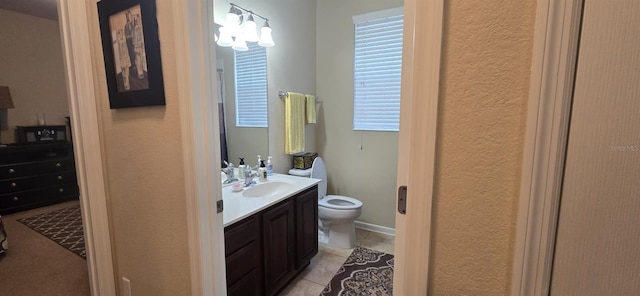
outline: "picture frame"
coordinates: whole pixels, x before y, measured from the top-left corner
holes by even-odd
[[[110,108],[113,109],[165,105],[165,97],[163,79],[162,64],[156,12],[156,0],[125,0],[113,1],[103,0],[97,3],[108,92]]]

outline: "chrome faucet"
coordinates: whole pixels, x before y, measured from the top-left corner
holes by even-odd
[[[245,177],[244,182],[244,186],[247,187],[248,187],[253,184],[257,184],[255,183],[257,182],[253,181],[253,177],[257,177],[257,173],[252,173],[252,171],[251,167],[247,165],[245,168],[244,173],[243,171]]]
[[[226,175],[227,178],[224,182],[223,180],[223,184],[229,184],[236,181],[240,181],[234,176],[234,167],[233,163],[229,163],[226,161],[224,161],[227,167],[226,168],[222,168],[222,173],[223,171]]]

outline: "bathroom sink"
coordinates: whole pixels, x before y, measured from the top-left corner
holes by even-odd
[[[270,197],[274,195],[282,193],[293,188],[292,184],[286,182],[276,181],[272,181],[274,182],[261,183],[249,188],[245,189],[241,194],[245,197]]]

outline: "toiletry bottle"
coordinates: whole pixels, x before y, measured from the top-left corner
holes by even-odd
[[[245,165],[244,172],[244,181],[245,187],[249,186],[253,183],[252,178],[253,180],[251,166],[249,165]]]
[[[260,162],[260,166],[258,170],[259,181],[263,182],[267,180],[267,171],[265,163],[264,165],[264,160],[261,160]]]
[[[267,171],[267,175],[270,176],[273,174],[273,169],[272,156],[268,156],[268,158],[266,166]]]
[[[240,161],[238,168],[238,179],[240,180],[244,180],[245,178],[245,171],[244,173],[245,167],[244,158],[240,158],[239,157]]]
[[[257,159],[258,159],[256,168],[257,167],[259,167],[261,163],[262,160],[260,155],[257,155]]]

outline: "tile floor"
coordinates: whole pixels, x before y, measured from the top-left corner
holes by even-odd
[[[311,261],[310,265],[298,275],[280,295],[305,296],[318,296],[354,249],[346,249],[334,248],[324,244],[320,243],[318,253]],[[392,236],[360,229],[356,229],[356,235],[357,245],[390,254],[394,254],[394,237]]]

